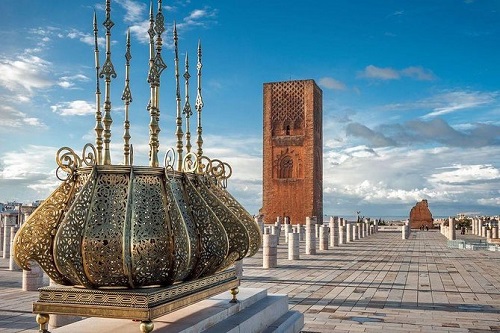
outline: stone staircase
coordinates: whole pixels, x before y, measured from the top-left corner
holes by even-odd
[[[304,317],[302,313],[288,310],[288,295],[268,294],[266,289],[252,288],[241,288],[238,297],[239,303],[229,303],[231,296],[229,292],[223,293],[168,314],[154,320],[155,327],[153,333],[167,332],[172,333],[197,333],[201,332],[210,333],[256,333],[260,332],[267,333],[299,333],[304,324]],[[89,318],[50,331],[54,333],[114,332],[127,333],[139,333],[139,323],[130,320],[101,318]]]

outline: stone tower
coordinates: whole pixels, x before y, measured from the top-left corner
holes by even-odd
[[[322,222],[323,208],[322,127],[322,91],[313,80],[298,80],[281,82],[265,83],[263,89],[263,206],[261,212],[266,223],[273,223],[278,216],[289,217],[292,224],[300,223],[304,224],[306,216],[317,216],[318,222]]]

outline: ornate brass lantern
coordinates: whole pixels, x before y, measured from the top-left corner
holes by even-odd
[[[24,269],[29,269],[29,260],[36,260],[51,279],[60,284],[90,288],[136,288],[148,286],[166,286],[182,281],[189,281],[209,276],[228,267],[245,256],[255,254],[260,246],[260,231],[250,215],[224,188],[232,169],[228,164],[203,156],[202,143],[201,111],[203,106],[201,94],[201,44],[198,45],[198,86],[196,100],[196,108],[198,115],[197,141],[198,147],[197,153],[191,152],[189,121],[191,114],[188,91],[189,77],[187,56],[184,76],[186,91],[183,113],[186,121],[185,136],[183,132],[179,87],[177,33],[174,25],[175,65],[177,96],[177,150],[166,154],[164,166],[158,164],[159,100],[160,75],[166,67],[161,57],[163,22],[161,0],[158,4],[158,12],[155,20],[150,10],[150,65],[148,79],[151,91],[148,109],[151,118],[149,166],[134,166],[129,130],[128,109],[132,99],[129,86],[130,34],[127,34],[126,70],[125,87],[122,98],[125,103],[124,165],[111,164],[109,147],[111,139],[111,119],[110,82],[116,75],[111,61],[110,32],[113,23],[110,18],[110,1],[106,0],[106,60],[100,72],[96,19],[94,13],[94,26],[96,65],[96,145],[86,144],[81,156],[65,146],[57,152],[58,176],[63,182],[40,206],[18,232],[14,241],[15,261]],[[104,114],[101,113],[99,79],[105,80]]]

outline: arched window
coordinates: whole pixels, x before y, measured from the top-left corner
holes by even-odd
[[[292,174],[293,168],[293,161],[291,157],[290,156],[287,156],[283,157],[280,164],[279,177],[280,178],[292,178],[293,172]]]
[[[286,125],[286,135],[290,135],[290,125]]]

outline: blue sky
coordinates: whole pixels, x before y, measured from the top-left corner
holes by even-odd
[[[359,210],[362,215],[375,217],[406,215],[417,200],[426,199],[434,216],[447,216],[462,212],[493,215],[500,213],[500,33],[500,2],[467,0],[413,1],[326,1],[305,2],[275,1],[219,1],[167,1],[163,3],[167,28],[163,56],[168,67],[162,76],[160,149],[164,151],[175,145],[175,95],[172,38],[172,22],[177,21],[181,61],[189,53],[191,76],[195,74],[196,43],[201,39],[203,48],[203,123],[206,154],[229,162],[235,170],[227,188],[252,213],[257,213],[262,201],[262,83],[298,79],[314,79],[323,90],[324,138],[324,212],[350,218]],[[0,123],[0,202],[15,200],[23,202],[46,198],[59,182],[55,177],[55,152],[64,145],[79,150],[88,142],[94,142],[95,81],[92,24],[93,10],[97,12],[100,30],[101,64],[104,60],[103,36],[104,2],[81,1],[1,0],[0,5]],[[130,107],[132,127],[131,132],[136,164],[146,165],[148,148],[147,77],[148,48],[146,34],[149,2],[136,0],[112,0],[112,60],[119,77],[112,82],[113,123],[112,132],[113,163],[121,164],[124,107],[120,99],[124,84],[125,31],[130,26],[132,37],[131,86],[133,101]],[[192,79],[191,102],[194,106],[195,83]]]

